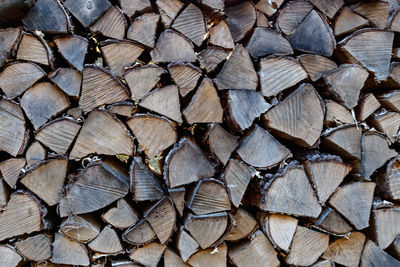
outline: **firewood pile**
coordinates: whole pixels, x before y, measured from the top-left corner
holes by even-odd
[[[341,0],[196,0],[7,0],[0,3],[0,267],[24,266],[41,267],[66,266],[121,267],[136,266],[195,267],[246,266],[361,266],[400,267],[400,6],[396,0],[359,1]]]

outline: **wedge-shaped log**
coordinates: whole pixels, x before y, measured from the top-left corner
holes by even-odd
[[[59,231],[65,236],[75,241],[82,243],[86,243],[91,241],[99,235],[101,228],[100,221],[96,218],[89,214],[85,214],[83,215],[71,215],[64,219],[61,224]]]
[[[52,241],[51,237],[47,235],[43,234],[38,234],[19,241],[14,244],[19,253],[29,260],[35,262],[39,262],[44,261],[50,258],[52,254],[52,246],[51,248]]]
[[[360,261],[362,252],[366,238],[365,235],[359,232],[352,232],[349,237],[343,237],[331,243],[322,256],[322,258],[331,260],[339,264],[346,266],[358,266]]]
[[[155,49],[150,52],[153,61],[157,63],[168,62],[192,62],[196,61],[194,50],[193,46],[189,40],[180,34],[172,30],[168,29],[162,33],[158,39],[156,44]]]
[[[131,94],[132,99],[137,99],[139,100],[147,94],[150,90],[154,88],[159,81],[161,75],[166,72],[161,68],[155,65],[145,65],[141,67],[128,70],[125,72],[124,77],[129,87]]]
[[[80,36],[74,35],[64,36],[55,38],[54,41],[58,49],[58,50],[68,63],[80,71],[83,69],[83,65],[88,46],[88,40]]]
[[[113,6],[107,10],[105,14],[100,17],[89,29],[93,32],[100,32],[103,36],[111,38],[120,40],[124,39],[127,27],[127,23],[125,18],[121,10],[117,7]]]
[[[11,158],[9,159],[1,162],[0,165],[0,171],[2,179],[13,189],[16,189],[16,185],[18,181],[22,168],[25,166],[26,162],[27,161],[23,158]]]
[[[140,43],[148,47],[153,48],[155,44],[156,40],[156,32],[158,23],[160,19],[160,15],[153,13],[146,13],[134,19],[127,33],[127,38]]]
[[[233,38],[234,42],[237,42],[243,39],[251,30],[256,21],[256,10],[254,5],[249,1],[244,1],[244,2],[234,6],[225,9],[226,16],[227,14],[226,23],[227,23]]]
[[[235,159],[231,159],[225,169],[223,176],[224,180],[226,184],[229,195],[233,205],[236,207],[239,207],[244,194],[246,190],[251,178],[255,171],[255,169]]]
[[[195,44],[200,47],[206,36],[206,28],[204,18],[201,10],[194,4],[190,3],[176,18],[172,24],[172,28],[173,28],[183,34]]]
[[[123,252],[123,248],[120,240],[118,235],[117,235],[116,231],[109,226],[107,226],[103,228],[103,229],[97,237],[88,244],[88,247],[92,250],[96,252],[109,255],[113,255],[118,254]]]
[[[312,82],[316,81],[322,77],[327,73],[332,70],[337,68],[337,64],[329,58],[319,55],[307,54],[303,54],[298,57],[298,59],[303,66],[304,68],[307,72]]]
[[[252,217],[252,215],[245,210],[241,208],[239,208],[236,212],[233,217],[236,223],[236,226],[233,226],[232,229],[229,234],[226,238],[225,240],[230,241],[237,241],[246,237],[250,235],[256,228],[257,227],[257,223],[256,219]]]
[[[137,213],[130,205],[127,201],[122,198],[117,201],[117,202],[116,206],[111,208],[102,214],[102,219],[107,223],[118,229],[125,229],[129,227],[134,225],[139,219],[138,218],[139,215]]]
[[[227,131],[221,126],[218,124],[214,123],[209,126],[206,136],[207,136],[207,143],[211,152],[219,161],[225,165],[228,161],[230,157],[232,152],[234,151],[238,144],[237,137],[231,134]]]
[[[90,263],[87,248],[82,244],[71,240],[61,234],[57,233],[55,235],[55,239],[52,245],[53,247],[51,262],[57,264],[80,265],[85,266],[89,266]]]
[[[200,69],[196,67],[189,63],[172,63],[168,65],[168,71],[175,83],[178,87],[181,96],[184,97],[192,91],[196,87],[199,80],[202,74]]]

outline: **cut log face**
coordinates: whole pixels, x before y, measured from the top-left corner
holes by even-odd
[[[198,7],[191,3],[177,16],[172,25],[172,29],[173,28],[183,34],[195,44],[200,47],[206,36],[206,29],[204,19],[202,12]]]
[[[373,3],[361,3],[353,7],[352,6],[353,11],[357,13],[371,21],[374,26],[378,28],[383,29],[387,28],[389,21],[389,16],[392,9],[392,5],[388,2],[382,1],[377,1]]]
[[[44,145],[57,153],[62,155],[66,153],[72,143],[77,135],[81,127],[79,124],[72,120],[68,119],[58,119],[43,126],[35,136],[35,139],[39,141]]]
[[[198,250],[199,246],[195,239],[188,234],[185,230],[181,230],[178,235],[177,237],[176,246],[180,254],[182,260],[185,262]]]
[[[208,215],[194,215],[190,214],[187,218],[184,225],[185,229],[189,232],[191,236],[195,239],[202,249],[205,249],[211,246],[221,238],[225,232],[228,224],[228,214],[225,212],[221,212]]]
[[[391,112],[384,112],[383,114],[381,113],[376,114],[372,119],[372,124],[380,131],[384,133],[385,133],[386,137],[388,137],[391,142],[391,143],[395,143],[398,138],[398,135],[400,123],[400,115],[399,113]]]
[[[21,181],[22,184],[37,195],[41,199],[51,206],[58,204],[66,177],[67,171],[68,160],[63,158],[58,159],[52,159],[48,161],[43,163],[26,173]]]
[[[316,262],[317,260],[328,247],[329,243],[329,235],[314,231],[302,226],[297,226],[296,232],[293,238],[291,246],[290,251],[286,260],[287,263],[295,265],[306,266],[310,265]],[[314,253],[310,254],[311,250]]]
[[[390,23],[390,30],[397,32],[400,32],[400,16],[398,11],[395,11],[393,15],[392,19]]]
[[[31,166],[45,159],[47,155],[47,153],[44,147],[38,141],[34,141],[31,145],[27,150],[25,156],[26,161],[28,166]]]
[[[80,71],[82,71],[84,61],[88,46],[88,40],[80,36],[70,35],[71,36],[66,36],[55,38],[54,40],[61,55],[65,58],[68,63]]]
[[[362,252],[366,238],[365,235],[359,232],[352,232],[349,237],[345,237],[341,238],[330,244],[322,256],[322,258],[327,259],[346,266],[358,266],[359,264]]]
[[[365,30],[359,30],[354,33],[339,43],[339,46],[342,52],[349,58],[352,63],[360,64],[366,68],[375,75],[375,79],[379,82],[388,79],[390,68],[390,61],[391,57],[394,33],[389,31],[374,29],[367,29]]]
[[[250,54],[254,58],[256,58],[273,54],[289,55],[293,54],[293,50],[290,44],[287,39],[280,34],[268,28],[262,27],[256,27],[254,31],[246,48],[247,48]],[[285,67],[282,68],[285,69]]]
[[[235,45],[234,44],[232,36],[228,26],[224,20],[221,20],[217,25],[210,29],[209,33],[210,37],[209,40],[209,44],[221,47],[228,49],[233,49]]]
[[[156,234],[147,221],[143,219],[138,222],[133,226],[126,230],[122,236],[123,240],[131,244],[138,245],[143,245],[151,242],[152,241],[156,238]]]
[[[346,124],[350,124],[354,123],[354,120],[349,110],[343,106],[333,101],[329,100],[325,103],[326,108],[326,112],[324,121],[324,125],[327,126],[332,126]]]
[[[327,147],[344,158],[351,158],[359,160],[361,159],[361,132],[356,126],[350,125],[348,126],[344,126],[336,128],[327,134],[324,139],[323,142]]]
[[[226,165],[232,153],[238,145],[237,138],[231,134],[218,124],[213,123],[209,127],[207,134],[208,139],[207,142],[210,150],[217,159],[222,163]]]
[[[213,213],[224,211],[229,211],[231,208],[231,203],[227,192],[225,188],[223,183],[215,179],[211,178],[206,178],[199,181],[192,193],[186,204],[188,208],[192,210],[197,215]]]
[[[11,195],[6,207],[5,207],[0,215],[0,240],[2,241],[9,238],[42,230],[46,228],[47,226],[43,220],[44,216],[47,212],[46,208],[40,205],[39,201],[31,195],[17,191]],[[14,227],[10,227],[11,224]]]
[[[127,26],[127,23],[123,14],[121,10],[117,7],[110,7],[107,12],[97,20],[89,29],[93,32],[100,32],[103,36],[111,38],[120,40],[124,38]]]
[[[0,264],[3,266],[15,267],[19,266],[21,261],[23,260],[21,256],[11,247],[6,245],[1,245],[0,248]]]
[[[210,123],[214,122],[218,123],[222,123],[223,117],[223,110],[216,89],[215,89],[211,80],[205,77],[202,82],[186,108],[182,112],[186,120],[189,124],[200,123]]]
[[[226,184],[229,195],[233,205],[238,208],[249,183],[251,178],[255,171],[254,169],[243,163],[237,160],[231,159],[228,164],[223,175],[224,180]]]
[[[251,30],[256,21],[256,10],[254,5],[250,1],[246,1],[242,3],[235,6],[229,7],[224,10],[227,16],[226,21],[232,35],[234,43],[243,39]]]
[[[156,242],[151,242],[153,243],[148,244],[133,251],[129,256],[131,259],[140,264],[146,266],[152,267],[156,267],[158,264],[166,248],[166,245],[163,245]]]
[[[304,20],[297,28],[294,33],[290,36],[289,41],[293,49],[305,52],[313,53],[322,55],[327,56],[331,56],[336,46],[336,42],[332,32],[325,20],[315,11],[313,10],[306,16]]]
[[[185,203],[185,196],[186,192],[185,187],[181,187],[179,188],[168,189],[168,194],[169,192],[170,197],[174,204],[176,209],[181,217],[183,214],[184,207]]]
[[[51,245],[52,241],[50,237],[44,234],[37,234],[39,235],[32,236],[20,241],[16,242],[15,246],[19,253],[27,259],[31,261],[38,262],[44,261],[50,258],[52,254],[52,249]]]
[[[91,250],[104,254],[112,255],[120,253],[124,250],[118,236],[114,229],[113,230],[110,226],[106,226],[95,239],[88,244],[88,246]]]
[[[228,89],[239,89],[256,90],[258,81],[257,75],[250,57],[246,49],[239,43],[235,48],[218,75],[214,80],[219,90]]]
[[[129,99],[129,95],[128,91],[118,79],[113,76],[108,72],[104,69],[94,66],[89,66],[84,67],[86,68],[83,71],[82,94],[80,100],[80,105],[84,113],[86,113],[99,106],[106,104],[110,104],[121,101]]]
[[[259,11],[257,11],[257,15],[256,26],[258,27],[262,27],[269,28],[270,26],[270,22],[268,20],[267,16],[263,13]]]
[[[97,20],[111,5],[108,0],[102,0],[94,2],[86,0],[66,0],[64,5],[82,25],[87,28]]]
[[[270,110],[263,116],[266,126],[271,129],[285,139],[293,140],[297,144],[304,147],[309,147],[314,145],[318,140],[323,128],[324,110],[324,105],[320,97],[312,85],[308,84],[302,84],[297,90],[276,106]],[[291,116],[289,114],[297,114]],[[306,105],[303,103],[309,103]]]
[[[263,188],[261,197],[258,204],[259,208],[266,211],[309,217],[316,218],[320,213],[322,209],[318,202],[318,200],[309,182],[303,167],[294,163],[291,164],[280,172],[274,175],[269,175],[268,177],[272,182],[267,188]],[[288,190],[282,191],[281,188],[288,188]]]
[[[400,236],[400,225],[397,223],[400,219],[400,210],[397,206],[393,208],[383,209],[379,209],[373,210],[372,220],[374,237],[377,242],[378,246],[383,249],[387,249],[399,234]]]
[[[274,267],[281,265],[277,257],[277,253],[274,249],[272,245],[266,237],[261,231],[257,231],[252,237],[251,240],[246,240],[236,245],[229,248],[228,255],[230,259],[235,265],[239,267],[250,266],[258,266],[262,265]]]
[[[21,106],[30,120],[33,125],[36,130],[50,119],[68,108],[70,104],[67,96],[59,89],[55,86],[48,82],[43,82],[35,85],[29,89],[25,92],[21,99]]]
[[[170,199],[164,197],[155,204],[144,214],[144,218],[148,221],[158,238],[161,243],[162,244],[166,243],[172,235],[175,227],[176,219],[176,215],[174,207]]]
[[[298,59],[303,66],[304,68],[307,72],[312,82],[316,81],[332,70],[337,68],[337,64],[333,61],[326,57],[325,57],[318,55],[304,54],[300,56],[299,55]]]
[[[171,77],[179,88],[180,96],[184,97],[190,93],[196,87],[199,80],[201,76],[201,70],[189,63],[172,63],[168,65],[168,71]]]
[[[130,117],[136,112],[136,107],[133,103],[126,101],[121,101],[123,102],[118,102],[107,106],[107,109],[111,112],[117,115],[118,115],[129,118]]]
[[[77,160],[94,153],[99,154],[111,155],[124,154],[132,157],[134,146],[133,141],[126,126],[120,121],[107,111],[95,110],[91,112],[83,125],[70,154],[69,158]]]
[[[331,208],[327,207],[329,208],[324,209],[320,215],[314,222],[315,226],[332,234],[339,235],[345,235],[352,231],[352,227],[335,211]]]
[[[378,96],[378,99],[382,106],[383,106],[391,110],[398,112],[400,112],[400,91],[391,91],[387,92]]]
[[[377,181],[379,189],[384,195],[386,197],[393,200],[400,200],[400,188],[398,185],[400,181],[400,156],[397,156],[397,157],[391,160],[383,170],[381,174],[379,175],[378,176]]]
[[[102,218],[106,223],[110,224],[114,227],[120,229],[125,229],[129,227],[134,225],[138,220],[138,214],[132,208],[129,204],[128,202],[123,199],[119,199],[117,202],[116,207],[113,207],[109,209],[109,210],[102,214]]]
[[[207,7],[212,9],[212,12],[221,14],[222,12],[223,14],[225,4],[224,1],[225,0],[205,0],[201,2],[201,4]]]
[[[153,89],[160,79],[160,77],[165,71],[161,68],[157,66],[153,65],[145,65],[145,66],[126,71],[124,77],[130,89],[132,99],[140,99],[144,97],[151,89]]]
[[[54,72],[50,74],[49,75],[50,80],[53,82],[68,95],[72,97],[78,98],[80,94],[81,87],[82,81],[82,74],[77,70],[72,69],[68,68],[59,68]]]
[[[1,176],[13,190],[14,189],[16,188],[16,184],[17,182],[22,169],[25,166],[26,162],[24,158],[11,158],[0,163],[0,170]]]
[[[289,35],[293,34],[296,29],[313,8],[312,4],[307,1],[301,0],[297,0],[295,1],[291,1],[286,4],[282,9],[279,14],[276,20],[277,27],[281,30],[284,34]]]
[[[76,265],[89,266],[90,262],[89,261],[88,252],[86,248],[83,244],[73,241],[64,236],[60,234],[56,233],[55,236],[55,240],[53,243],[53,252],[51,262],[57,264],[65,264]]]
[[[155,48],[150,53],[153,61],[157,63],[168,62],[196,62],[193,46],[190,41],[180,34],[172,30],[165,30],[160,36],[157,41]]]
[[[236,226],[234,226],[229,234],[226,238],[225,240],[230,241],[237,241],[244,238],[248,236],[256,229],[257,225],[257,222],[246,210],[239,208],[233,217],[236,223]]]
[[[7,66],[0,74],[0,87],[4,93],[8,98],[14,98],[18,96],[31,86],[37,81],[44,77],[45,73],[40,67],[35,64],[27,62],[17,62]]]
[[[267,111],[271,106],[270,104],[266,102],[264,98],[260,92],[253,91],[247,90],[229,90],[226,94],[226,116],[229,123],[231,127],[236,131],[240,132],[248,128],[252,125],[254,120]]]
[[[136,14],[144,12],[148,10],[151,10],[151,4],[150,0],[119,0],[120,5],[123,12],[124,13],[129,17],[131,17]]]
[[[223,243],[222,243],[218,246],[214,248],[207,249],[196,252],[193,256],[189,258],[188,262],[191,266],[195,267],[210,266],[226,266],[227,264],[227,256],[228,248],[224,241]],[[219,252],[217,253],[212,253],[215,248]]]
[[[148,47],[153,48],[155,44],[156,39],[156,35],[157,25],[160,19],[160,15],[153,13],[147,13],[135,18],[127,32],[127,38],[140,43]],[[146,1],[151,3],[148,0]]]
[[[316,190],[318,198],[321,204],[323,204],[327,201],[330,196],[336,189],[351,170],[351,166],[343,163],[339,157],[327,155],[312,155],[305,163],[305,169],[310,179]]]
[[[210,46],[211,47],[209,47],[198,54],[198,60],[200,63],[200,68],[204,70],[208,73],[213,72],[220,63],[227,58],[230,53],[226,50],[222,48]]]
[[[342,0],[330,0],[326,1],[322,0],[311,0],[311,3],[315,6],[326,15],[330,18],[332,19],[335,15],[338,10],[344,5],[344,1]]]
[[[370,240],[367,239],[366,243],[365,244],[361,258],[360,266],[362,267],[371,266],[400,266],[400,262],[388,254],[374,243]]]
[[[291,154],[290,150],[285,147],[281,144],[267,131],[257,125],[256,124],[254,128],[251,132],[242,142],[237,152],[240,157],[248,164],[258,168],[265,169],[271,168],[276,166],[280,164],[283,160],[287,159]]]
[[[363,178],[369,181],[371,176],[375,170],[381,167],[390,159],[398,155],[398,153],[394,150],[389,148],[388,144],[384,137],[378,134],[374,133],[364,133],[361,139],[362,158]]]
[[[16,156],[23,153],[26,143],[28,136],[28,134],[25,123],[24,115],[20,107],[15,102],[9,101],[5,99],[0,99],[0,121],[5,122],[0,124],[0,150],[4,151],[10,154],[15,157]]]
[[[352,32],[369,24],[368,20],[359,15],[355,13],[348,7],[344,7],[339,13],[339,14],[336,18],[334,24],[334,31],[336,36],[341,36]]]
[[[0,178],[0,207],[3,209],[6,205],[8,201],[9,197],[9,190],[4,179]]]
[[[71,215],[64,219],[60,227],[60,232],[65,236],[71,239],[81,243],[85,243],[89,242],[98,236],[100,232],[101,226],[99,221],[95,218],[91,216],[86,214],[81,216],[75,215]]]
[[[61,199],[58,208],[59,213],[62,218],[70,214],[82,214],[91,212],[100,209],[125,196],[129,190],[129,178],[125,170],[118,163],[111,161],[107,161],[103,162],[98,162],[94,163],[80,172],[75,182],[70,187],[65,197]]]
[[[362,99],[359,104],[357,115],[357,119],[361,121],[363,121],[365,120],[380,107],[380,104],[373,94],[366,94]]]
[[[158,9],[161,17],[162,23],[163,23],[165,28],[171,27],[170,26],[172,22],[183,7],[184,5],[185,4],[178,0],[157,0],[156,3]]]
[[[260,212],[258,216],[260,225],[263,232],[267,235],[274,246],[286,252],[288,251],[297,227],[298,223],[298,219],[286,215],[276,214],[269,214],[265,212]]]
[[[369,182],[355,182],[339,188],[332,196],[329,201],[329,204],[336,210],[345,217],[348,221],[354,225],[357,230],[363,229],[369,226],[369,220],[372,202],[373,195],[375,187],[375,183]]]
[[[122,76],[125,72],[125,68],[134,63],[137,58],[141,55],[144,50],[143,48],[131,42],[127,41],[113,41],[105,41],[100,48],[103,55],[106,63],[110,68],[111,72],[118,76]]]
[[[16,47],[21,36],[21,32],[22,32],[21,28],[6,28],[4,29],[0,29],[0,67],[4,66],[3,65],[9,57]]]
[[[260,69],[259,74],[262,94],[267,97],[275,96],[282,91],[286,89],[295,85],[301,81],[308,78],[307,73],[300,63],[296,60],[292,58],[288,57],[279,57],[273,56],[268,58],[262,59],[260,62]]]
[[[37,38],[34,36],[30,34],[24,33],[21,41],[18,48],[16,60],[23,60],[30,61],[44,65],[49,66],[50,64],[49,56],[49,52],[42,42]]]
[[[284,1],[282,0],[271,0],[273,1],[265,0],[261,0],[257,2],[256,6],[257,10],[258,10],[263,13],[270,17],[275,14],[278,9],[280,8]]]

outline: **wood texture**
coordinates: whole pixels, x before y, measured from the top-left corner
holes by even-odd
[[[70,35],[71,36],[66,36],[55,38],[54,41],[57,46],[58,50],[68,63],[80,71],[82,71],[84,61],[88,46],[88,40],[80,36]]]

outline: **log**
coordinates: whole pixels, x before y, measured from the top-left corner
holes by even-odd
[[[97,32],[101,33],[105,37],[116,39],[124,39],[127,27],[127,23],[125,18],[121,10],[117,7],[111,7],[89,28],[93,32]]]
[[[225,240],[228,241],[238,241],[247,237],[253,232],[254,232],[257,226],[257,222],[255,218],[251,217],[253,216],[245,210],[241,208],[239,208],[232,218],[236,221],[236,226],[234,226],[229,234],[226,238]]]
[[[168,71],[171,77],[177,86],[178,86],[180,95],[183,97],[187,96],[191,91],[195,89],[201,76],[201,70],[189,63],[172,63],[168,65]]]
[[[165,267],[188,267],[189,265],[184,262],[183,261],[180,256],[176,254],[177,253],[171,250],[173,249],[167,248],[164,252],[163,259],[164,257],[164,262],[163,262]]]
[[[282,0],[275,0],[271,1],[265,0],[260,0],[262,1],[257,2],[256,7],[257,9],[265,14],[270,17],[276,13],[279,8],[280,8],[284,1]]]
[[[10,188],[15,189],[16,189],[16,185],[18,181],[20,174],[26,163],[25,159],[23,158],[11,158],[0,163],[0,171],[2,179],[7,183]]]
[[[367,239],[366,243],[365,244],[363,252],[361,257],[360,266],[369,266],[373,265],[380,266],[400,266],[400,262],[396,260],[396,259],[392,257],[370,240]]]
[[[223,176],[232,204],[236,207],[239,207],[242,199],[253,175],[255,173],[255,169],[237,160],[231,159],[225,169]]]
[[[359,264],[364,245],[366,239],[365,235],[360,232],[352,232],[349,237],[343,237],[331,243],[322,256],[322,258],[327,259],[346,266],[358,266]]]
[[[60,226],[60,233],[72,240],[82,243],[87,243],[91,241],[99,235],[101,228],[100,222],[92,216],[87,214],[82,215],[73,215],[69,216],[63,220]]]
[[[52,66],[53,57],[52,53],[47,44],[42,38],[38,38],[31,34],[23,33],[21,41],[18,47],[16,59],[21,60],[31,61],[37,63],[47,66]]]
[[[400,91],[391,91],[378,95],[378,100],[381,104],[383,106],[391,110],[398,112],[400,112]]]
[[[361,121],[364,121],[373,113],[380,107],[380,104],[373,94],[367,94],[363,96],[363,97],[360,101],[357,114],[357,119]]]
[[[49,79],[54,83],[65,93],[69,96],[73,98],[78,98],[80,95],[82,80],[82,73],[81,73],[77,70],[76,70],[69,68],[58,68],[57,70],[49,74]]]
[[[25,158],[28,166],[32,166],[41,161],[47,158],[47,153],[44,147],[38,141],[34,141],[29,147],[26,151]]]
[[[199,245],[195,239],[189,234],[184,230],[181,230],[178,234],[176,244],[176,246],[179,252],[182,261],[185,262],[198,250],[199,246]]]
[[[138,216],[139,216],[137,212],[133,209],[127,201],[122,198],[117,201],[117,202],[116,206],[111,208],[102,214],[102,219],[107,223],[118,229],[125,229],[129,227],[134,225],[139,220]]]
[[[77,0],[79,1],[71,0],[65,0],[64,5],[77,20],[86,28],[87,28],[97,20],[98,20],[105,11],[110,8],[111,4],[108,0],[100,0],[95,2],[88,0]]]
[[[128,70],[124,73],[124,78],[128,85],[131,93],[131,98],[140,100],[152,89],[153,89],[160,80],[160,76],[166,72],[163,69],[157,66],[153,65],[146,65],[141,67]]]
[[[38,234],[19,241],[14,244],[17,250],[24,258],[34,262],[41,262],[49,259],[52,255],[52,238],[44,234]]]
[[[226,165],[232,153],[238,145],[237,137],[231,134],[218,124],[214,123],[209,125],[206,135],[208,148],[214,156],[218,160],[225,165]]]
[[[349,233],[352,229],[352,228],[336,211],[329,207],[328,207],[323,210],[318,218],[313,222],[316,228],[327,232],[331,234],[342,236],[344,236]]]
[[[226,266],[227,264],[227,256],[228,248],[224,241],[223,244],[222,242],[218,247],[202,250],[201,250],[196,253],[190,258],[189,257],[188,263],[192,266],[196,267],[200,267],[204,264],[208,266]],[[216,254],[214,251],[215,249],[217,252]]]
[[[174,20],[184,5],[180,0],[157,0],[156,3],[158,9],[160,14],[162,23],[163,23],[165,28],[168,28]]]
[[[333,61],[326,57],[319,55],[307,54],[303,54],[298,57],[299,62],[303,65],[304,68],[307,72],[312,82],[316,81],[332,70],[337,68],[337,64]]]
[[[89,266],[90,263],[88,255],[88,252],[86,248],[83,244],[73,241],[64,236],[60,234],[56,233],[55,235],[55,239],[52,245],[53,247],[53,252],[51,262],[57,264],[65,264],[76,265]]]
[[[244,1],[243,3],[230,7],[225,9],[226,16],[227,14],[226,22],[232,35],[233,41],[237,42],[241,40],[249,33],[256,21],[256,11],[255,7],[252,3],[248,1]]]
[[[122,253],[123,249],[122,245],[116,232],[116,231],[109,226],[107,226],[103,228],[103,229],[96,238],[89,243],[88,246],[91,250],[100,253],[110,255],[115,255],[121,253]]]
[[[119,0],[119,3],[123,12],[129,17],[131,17],[135,15],[136,14],[145,12],[151,10],[151,2],[148,0]]]
[[[329,127],[342,125],[345,124],[350,124],[354,123],[354,120],[349,110],[343,106],[331,100],[329,100],[325,102],[326,111],[324,121],[324,125]]]
[[[339,10],[344,5],[344,1],[342,0],[335,1],[333,0],[328,1],[318,0],[311,0],[311,3],[321,11],[328,17],[331,19],[332,19]]]
[[[156,242],[151,242],[153,243],[148,244],[133,251],[129,256],[133,261],[145,266],[154,267],[156,267],[162,256],[166,247],[166,245],[162,245]]]
[[[233,49],[234,47],[234,42],[231,33],[227,24],[224,20],[221,20],[218,24],[212,27],[209,31],[209,39],[208,44],[217,46],[228,49]]]
[[[378,174],[377,178],[377,182],[378,190],[387,198],[394,200],[399,200],[400,198],[400,187],[399,189],[398,184],[400,177],[399,168],[399,164],[400,156],[396,156],[395,158],[388,162],[385,168]]]
[[[168,189],[168,194],[169,192],[170,197],[174,204],[176,209],[181,217],[183,216],[183,212],[185,203],[185,196],[186,192],[185,187],[180,187],[176,188]]]
[[[21,36],[21,32],[22,32],[21,28],[6,28],[4,29],[0,29],[0,60],[0,68],[4,65],[11,55],[16,48]]]
[[[229,52],[224,49],[218,47],[210,46],[209,47],[198,54],[198,59],[200,63],[200,68],[204,70],[208,73],[212,72],[217,68],[219,64],[225,60],[228,56]]]
[[[376,209],[372,210],[372,228],[374,240],[376,240],[377,244],[380,248],[385,249],[389,247],[393,243],[395,239],[400,233],[400,229],[399,224],[395,223],[400,219],[400,211],[399,207],[392,207],[394,208]]]
[[[82,71],[85,57],[88,49],[88,40],[80,36],[72,35],[69,35],[56,38],[54,40],[58,50],[63,57],[69,64],[77,69],[77,70]]]
[[[388,139],[389,139],[391,143],[395,143],[398,138],[399,138],[398,134],[400,122],[400,115],[399,113],[384,111],[386,110],[382,110],[382,112],[379,112],[374,115],[371,119],[371,123],[376,129],[385,134]]]
[[[256,58],[274,54],[290,55],[293,54],[293,50],[290,44],[287,39],[280,34],[270,29],[263,27],[256,27],[254,31],[246,48],[248,49],[250,55],[254,58]]]
[[[276,24],[277,28],[285,34],[289,35],[293,34],[296,29],[313,8],[312,4],[307,1],[303,0],[297,0],[286,3],[280,11],[276,19]]]
[[[349,7],[345,6],[339,13],[336,18],[334,24],[334,31],[336,36],[342,36],[369,25],[369,21],[356,13],[353,12]]]
[[[22,258],[11,246],[3,245],[1,246],[0,247],[0,253],[1,257],[0,262],[3,266],[17,267],[22,262]]]
[[[372,24],[374,26],[381,29],[384,29],[388,27],[390,13],[392,9],[392,5],[388,2],[382,1],[377,1],[373,3],[361,3],[353,7],[353,11],[368,19]]]
[[[128,118],[132,116],[136,110],[135,111],[136,108],[134,104],[130,102],[126,101],[123,101],[115,103],[107,106],[107,110],[108,110],[114,114],[117,115]]]
[[[156,40],[156,32],[158,23],[160,19],[160,15],[153,13],[146,13],[134,19],[127,32],[127,38],[140,43],[148,47],[153,48],[155,44]],[[148,0],[143,1],[150,3]],[[123,3],[127,1],[122,0]],[[129,5],[126,7],[129,8]]]
[[[138,221],[135,225],[127,229],[122,236],[123,240],[131,244],[138,245],[142,245],[147,244],[154,240],[156,237],[156,235],[154,231],[146,220],[142,219],[142,220]]]
[[[9,190],[4,179],[0,178],[0,207],[3,209],[6,205],[9,199]]]

